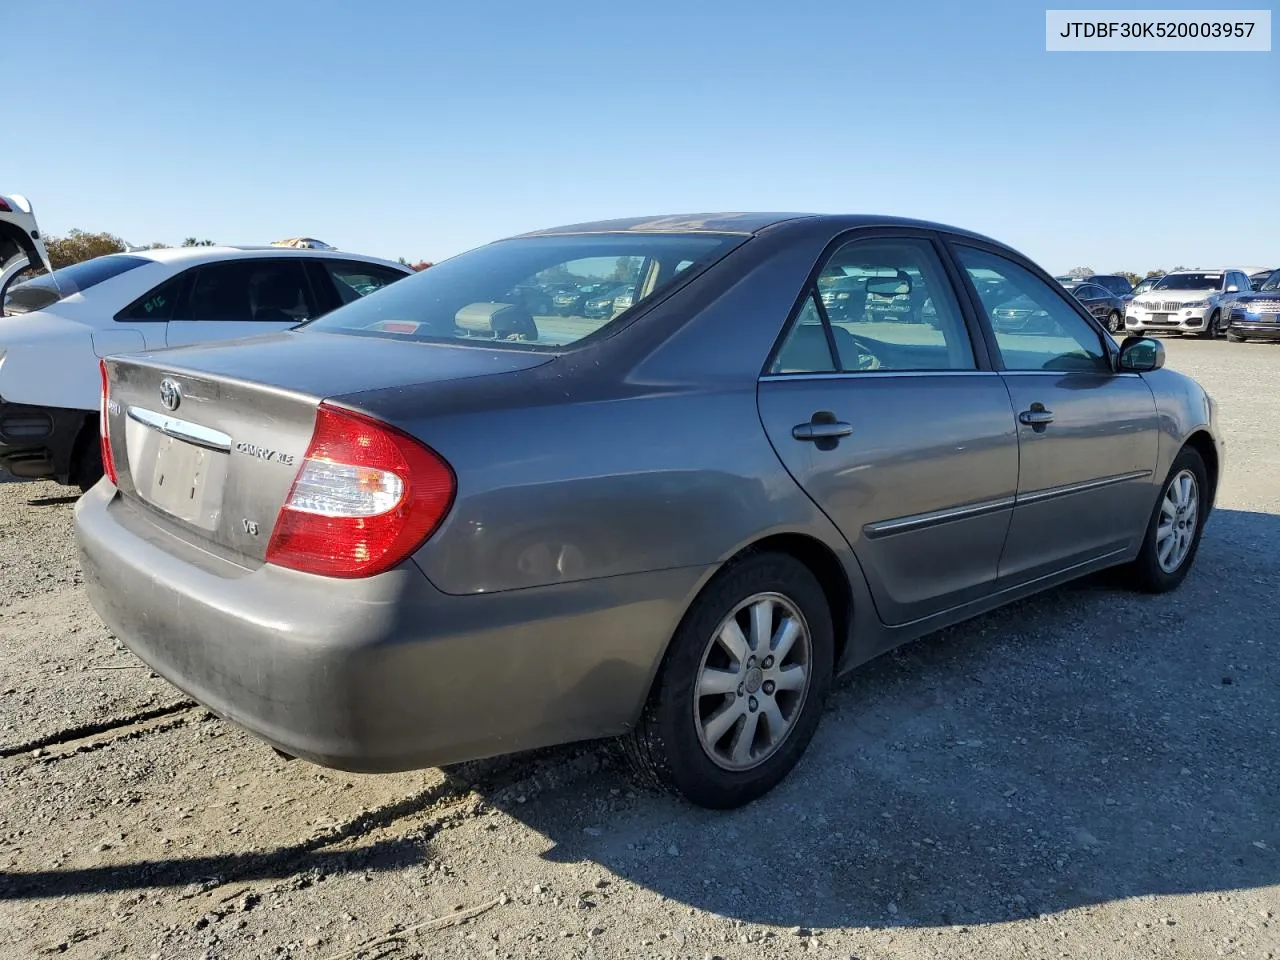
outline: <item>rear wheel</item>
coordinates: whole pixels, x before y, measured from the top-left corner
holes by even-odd
[[[1203,459],[1196,450],[1186,446],[1174,461],[1152,513],[1141,551],[1129,568],[1135,585],[1144,592],[1159,593],[1175,589],[1185,578],[1195,559],[1208,511],[1208,479]]]
[[[73,485],[79,487],[82,493],[92,488],[104,474],[99,437],[96,418],[92,423],[85,426],[77,439],[72,459],[70,480]]]
[[[833,636],[830,609],[820,584],[805,564],[786,554],[760,553],[736,563],[717,576],[692,605],[673,638],[640,721],[625,743],[634,765],[642,776],[678,793],[699,806],[722,809],[744,805],[769,791],[789,773],[805,750],[817,726],[832,676]]]

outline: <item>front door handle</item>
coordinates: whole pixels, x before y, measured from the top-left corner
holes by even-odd
[[[1022,424],[1041,430],[1046,426],[1054,421],[1053,411],[1047,410],[1042,403],[1033,403],[1030,409],[1022,412],[1017,417]]]
[[[852,425],[846,422],[836,420],[833,414],[825,412],[813,414],[811,421],[794,426],[792,432],[793,438],[803,441],[814,441],[833,440],[849,436],[853,433]]]

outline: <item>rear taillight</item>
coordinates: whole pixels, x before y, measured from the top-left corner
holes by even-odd
[[[100,361],[101,392],[100,409],[100,437],[102,466],[106,477],[114,485],[118,485],[117,473],[114,462],[110,438],[109,393],[109,378],[104,359]]]
[[[376,419],[322,403],[319,408],[312,440],[289,495],[278,516],[266,554],[267,563],[315,574],[347,578],[370,576],[392,568],[414,552],[436,529],[450,508],[456,488],[453,470],[440,456],[414,438]]]
[[[0,212],[12,212],[12,210],[8,203],[2,198],[0,198]]]

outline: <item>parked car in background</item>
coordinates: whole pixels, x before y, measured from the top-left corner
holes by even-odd
[[[912,638],[1088,573],[1121,564],[1144,591],[1173,590],[1190,570],[1223,464],[1214,404],[1194,381],[1163,366],[1163,344],[1136,336],[1117,346],[1084,307],[1015,250],[967,231],[893,218],[716,214],[589,224],[548,230],[482,246],[296,329],[238,344],[208,344],[103,361],[107,477],[78,503],[75,520],[87,593],[115,636],[188,694],[293,756],[369,773],[436,765],[579,739],[622,734],[641,773],[708,807],[735,807],[766,793],[797,763],[818,724],[832,678]],[[582,324],[542,323],[502,297],[537,274],[625,257],[639,259],[644,283],[627,312]],[[864,275],[868,294],[932,303],[935,324],[840,322],[821,307],[825,277]],[[1053,320],[1055,335],[1030,337],[993,330],[994,296],[1021,299]]]
[[[1247,276],[1237,268],[1211,271],[1189,270],[1171,272],[1162,277],[1141,297],[1136,297],[1128,303],[1124,328],[1131,333],[1161,331],[1198,334],[1211,338],[1219,336],[1229,317],[1233,302],[1237,296],[1252,289]]]
[[[1249,278],[1252,288],[1256,291],[1261,289],[1263,284],[1274,275],[1275,270],[1263,270],[1251,274]]]
[[[1163,278],[1163,274],[1142,279],[1134,287],[1130,294],[1125,297],[1126,302],[1138,295],[1144,293],[1153,288],[1158,281]]]
[[[1280,339],[1280,269],[1274,271],[1257,287],[1256,291],[1238,296],[1232,305],[1229,325],[1226,330],[1228,341],[1241,342],[1251,339]]]
[[[616,310],[615,301],[624,295],[633,293],[635,284],[619,285],[607,286],[588,297],[584,302],[583,313],[585,317],[594,319],[612,316]]]
[[[102,473],[97,424],[100,386],[98,359],[103,356],[213,340],[224,340],[283,330],[350,302],[413,273],[399,264],[346,253],[287,248],[184,247],[113,254],[77,263],[11,286],[5,294],[0,333],[0,465],[19,478],[54,480],[88,489]]]
[[[1126,307],[1126,299],[1103,286],[1092,282],[1083,282],[1069,291],[1113,334],[1123,332]]]
[[[1067,291],[1074,292],[1074,288],[1084,283],[1092,283],[1103,287],[1117,296],[1124,297],[1132,293],[1133,287],[1128,278],[1122,275],[1112,275],[1101,274],[1086,276],[1063,276],[1055,278]]]

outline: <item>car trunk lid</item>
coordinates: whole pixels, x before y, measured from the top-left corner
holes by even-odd
[[[111,448],[121,494],[162,520],[177,536],[231,559],[256,565],[264,559],[273,528],[308,449],[321,400],[343,395],[345,404],[360,408],[351,395],[367,390],[513,372],[550,361],[550,355],[333,334],[298,334],[254,338],[233,346],[226,343],[108,359],[109,399],[107,414]]]

